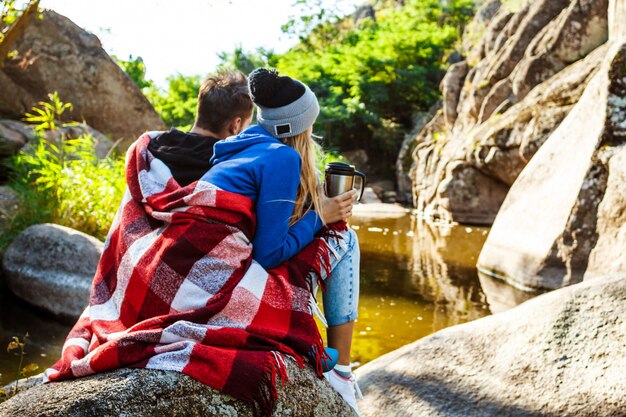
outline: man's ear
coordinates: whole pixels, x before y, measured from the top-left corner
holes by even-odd
[[[228,134],[231,135],[236,135],[242,131],[243,130],[243,126],[244,120],[240,117],[235,117],[229,121],[227,128],[228,130]]]

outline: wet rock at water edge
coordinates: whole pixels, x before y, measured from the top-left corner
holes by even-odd
[[[365,417],[389,416],[416,417],[527,417],[548,416],[571,417],[623,416],[626,409],[626,379],[626,363],[623,358],[626,341],[626,275],[620,274],[578,284],[542,295],[508,311],[446,329],[383,356],[356,370],[358,381],[365,397],[358,405]]]
[[[6,250],[3,259],[3,269],[5,277],[5,284],[16,296],[32,305],[57,316],[73,319],[78,318],[88,304],[90,287],[94,275],[103,249],[103,243],[93,237],[70,228],[53,224],[43,224],[32,226],[23,231]]]
[[[0,415],[28,417],[93,417],[114,416],[153,417],[162,416],[211,417],[236,416],[247,417],[252,416],[252,409],[243,402],[213,389],[180,372],[143,369],[123,369],[69,381],[37,385],[21,393],[0,405]],[[274,416],[312,416],[321,417],[352,416],[356,415],[325,380],[317,378],[311,369],[298,367],[290,363],[288,367],[289,380],[283,389],[278,385],[279,396]]]

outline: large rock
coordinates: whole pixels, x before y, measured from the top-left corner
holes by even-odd
[[[180,416],[193,417],[253,416],[251,408],[241,401],[228,396],[178,372],[140,369],[124,369],[74,380],[34,386],[0,405],[0,416],[42,417],[105,417],[109,416],[162,417]],[[284,387],[278,389],[279,396],[274,416],[309,416],[324,417],[351,416],[356,415],[325,380],[318,379],[310,369],[301,369],[290,364],[288,371],[289,380]]]
[[[31,304],[55,315],[67,318],[76,319],[88,304],[90,287],[104,244],[95,238],[67,227],[51,224],[33,225],[23,231],[13,242],[4,254],[3,265],[6,286],[18,297]]]
[[[36,139],[36,132],[28,125],[19,121],[9,120],[0,120],[0,158],[10,156],[16,153],[28,143]]]
[[[501,7],[499,1],[486,1],[468,28],[463,40],[467,64],[453,64],[443,83],[445,97],[443,112],[414,137],[412,174],[415,207],[427,215],[461,223],[491,224],[511,185],[534,154],[561,122],[578,100],[607,50],[597,48],[608,40],[607,0],[534,0],[520,3],[524,6],[514,13],[508,3]]]
[[[529,417],[549,416],[570,417],[616,417],[626,415],[626,362],[623,355],[626,342],[626,275],[621,275],[587,282],[542,295],[509,311],[443,330],[372,361],[357,370],[357,377],[365,398],[358,404],[364,416],[441,417]]]
[[[40,100],[47,100],[47,93],[57,91],[63,101],[72,103],[75,109],[68,115],[74,120],[83,121],[116,140],[123,138],[128,143],[145,131],[163,129],[164,125],[152,106],[134,83],[105,52],[96,36],[83,30],[68,19],[52,11],[45,11],[41,20],[35,19],[15,45],[19,55],[5,60],[5,66],[0,71],[0,89],[3,93],[0,102],[0,114],[19,118]]]
[[[617,270],[626,271],[624,262],[619,259],[623,256],[612,252],[612,265],[601,257],[615,249],[615,245],[626,246],[626,237],[619,235],[622,225],[616,217],[626,209],[621,182],[624,172],[622,150],[626,141],[626,44],[614,43],[601,68],[587,87],[581,99],[526,167],[513,185],[499,213],[478,261],[479,268],[484,272],[503,277],[531,289],[553,289],[581,281],[587,268],[592,248],[595,252],[593,272],[603,274]],[[612,186],[607,187],[609,176]],[[599,241],[600,247],[593,249]]]

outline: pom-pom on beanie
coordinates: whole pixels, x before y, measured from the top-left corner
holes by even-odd
[[[250,92],[253,102],[258,106],[257,120],[260,125],[273,136],[280,139],[297,135],[305,131],[315,122],[320,110],[316,96],[306,85],[299,81],[286,76],[280,76],[276,70],[263,68],[258,68],[251,72],[248,78]]]

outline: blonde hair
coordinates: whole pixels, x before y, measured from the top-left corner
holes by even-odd
[[[321,147],[313,140],[311,127],[304,132],[294,136],[283,139],[283,142],[297,151],[301,158],[302,162],[300,176],[300,183],[297,192],[294,211],[289,220],[289,225],[291,226],[303,217],[309,210],[314,209],[318,214],[324,224],[326,223],[322,215],[320,208],[320,198],[318,184],[317,156],[321,154]]]

